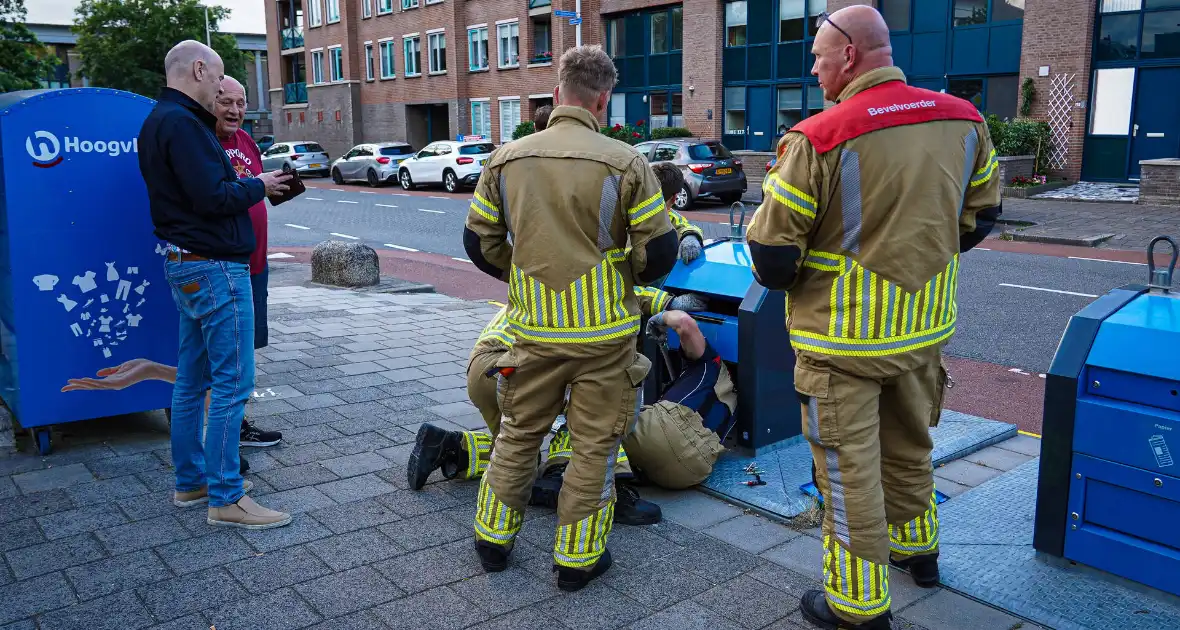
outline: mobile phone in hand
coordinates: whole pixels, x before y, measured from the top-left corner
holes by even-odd
[[[286,202],[305,192],[306,188],[297,171],[292,170],[289,174],[292,176],[286,183],[288,190],[277,197],[268,197],[272,205],[276,206]]]

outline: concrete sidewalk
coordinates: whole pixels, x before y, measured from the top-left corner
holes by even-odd
[[[1003,208],[1004,231],[1014,240],[1144,251],[1151,240],[1159,235],[1169,235],[1180,239],[1180,208],[1109,202],[1088,202],[1005,198]],[[1013,225],[1015,223],[1033,225]]]
[[[821,548],[813,523],[779,524],[694,491],[645,493],[664,507],[665,522],[644,529],[617,525],[609,543],[616,564],[605,577],[577,595],[557,591],[549,554],[556,519],[552,511],[532,508],[507,572],[485,576],[471,546],[476,484],[434,480],[422,493],[406,490],[404,467],[418,424],[429,421],[452,429],[481,427],[482,420],[467,400],[464,375],[469,348],[496,307],[433,294],[388,295],[295,286],[271,288],[271,346],[258,354],[258,391],[248,413],[258,426],[285,432],[281,446],[248,450],[255,496],[263,505],[296,513],[291,527],[255,532],[212,528],[205,523],[205,508],[177,509],[170,504],[172,476],[166,423],[161,413],[65,425],[55,437],[56,452],[45,458],[24,454],[0,458],[0,629],[13,630],[84,628],[203,630],[314,628],[620,628],[655,629],[810,628],[797,611],[800,593],[819,584]],[[918,590],[905,575],[894,571],[890,582],[898,628],[1005,630],[1037,626],[944,589]],[[966,486],[972,483],[949,469],[941,472]]]

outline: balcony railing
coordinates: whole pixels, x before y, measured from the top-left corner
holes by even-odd
[[[282,44],[282,49],[287,50],[285,49],[299,48],[304,46],[303,28],[289,28],[281,30]]]
[[[289,83],[285,85],[285,103],[286,105],[307,103],[307,90],[306,83],[302,82],[296,83]]]
[[[528,0],[528,8],[531,9],[549,6],[551,6],[551,0]]]

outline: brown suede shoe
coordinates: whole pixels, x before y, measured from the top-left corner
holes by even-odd
[[[173,502],[176,507],[187,507],[208,502],[208,490],[207,486],[194,491],[185,492],[175,491]],[[249,492],[253,485],[250,480],[243,480],[243,492]]]
[[[292,520],[291,515],[262,507],[250,498],[244,495],[237,503],[222,507],[212,507],[208,509],[207,523],[211,525],[237,527],[248,529],[266,529],[280,527],[290,524]]]

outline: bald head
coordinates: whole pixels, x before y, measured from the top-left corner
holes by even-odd
[[[224,64],[219,54],[204,44],[193,40],[187,40],[179,43],[167,53],[164,62],[167,83],[168,87],[181,91],[202,105],[208,110],[212,111],[215,99],[220,89],[220,83],[224,73]]]
[[[888,26],[879,12],[871,6],[855,5],[837,11],[830,15],[819,28],[813,46],[813,53],[817,59],[811,73],[818,77],[826,100],[835,101],[847,85],[858,76],[875,69],[893,65]]]
[[[220,83],[220,92],[216,98],[213,113],[217,120],[215,128],[216,135],[221,139],[226,140],[230,138],[237,132],[241,125],[247,109],[246,91],[243,85],[231,76],[225,76]]]

